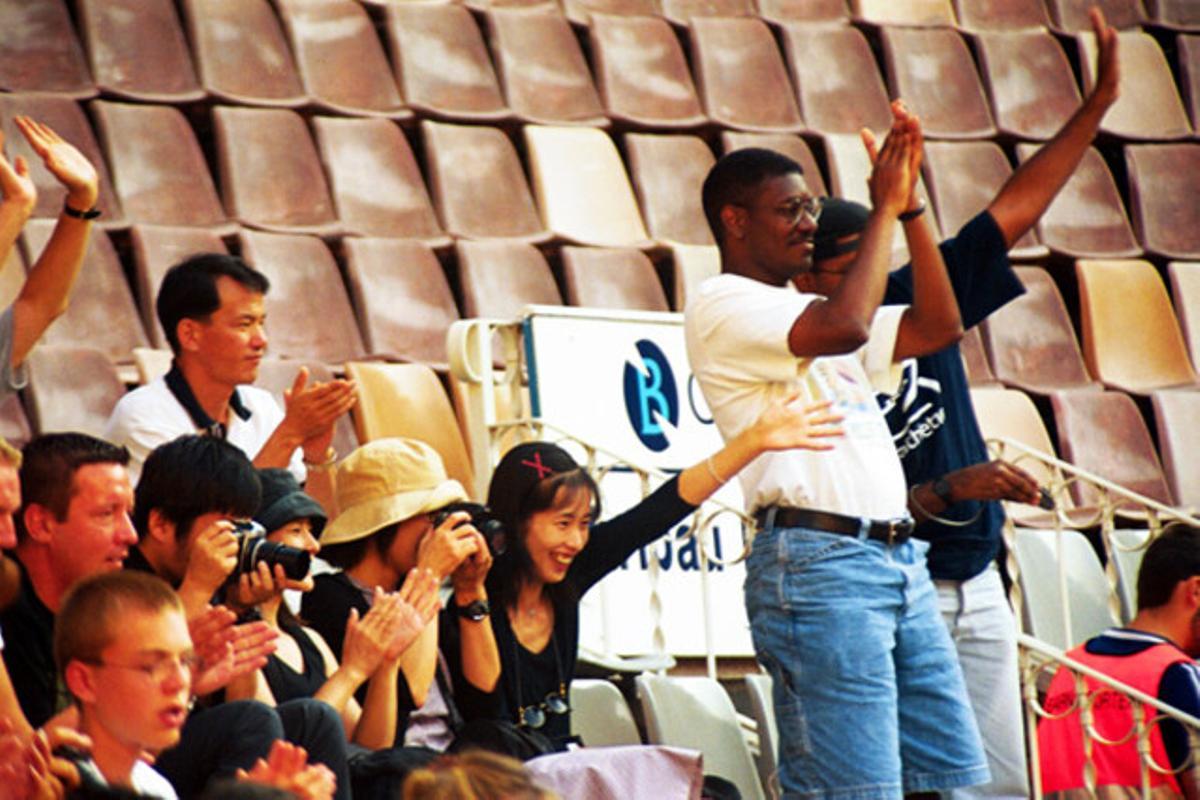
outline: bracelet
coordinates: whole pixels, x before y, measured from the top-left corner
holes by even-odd
[[[712,454],[704,460],[709,473],[718,484],[725,484],[727,480],[719,475],[712,461]]]
[[[981,516],[987,505],[980,500],[979,509],[970,519],[964,520],[952,520],[940,517],[926,510],[916,498],[916,490],[919,486],[913,486],[909,491],[909,501],[921,515],[928,519],[949,527],[965,527],[975,523]]]
[[[908,222],[916,219],[922,215],[926,210],[926,205],[923,200],[918,207],[914,209],[900,213],[898,216],[899,221],[904,222]]]
[[[318,462],[311,462],[303,458],[303,462],[308,469],[312,471],[320,471],[329,469],[337,462],[337,450],[330,446],[326,451],[325,460]]]
[[[71,207],[64,199],[62,213],[70,217],[81,220],[91,220],[101,216],[101,211],[97,205],[85,211],[81,211]]]

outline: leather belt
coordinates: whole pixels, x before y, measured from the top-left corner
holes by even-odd
[[[837,534],[858,537],[862,529],[863,519],[830,512],[808,509],[780,506],[771,506],[756,512],[755,517],[760,529],[787,527],[801,527]],[[891,545],[902,544],[910,538],[915,524],[911,518],[898,518],[890,520],[870,520],[866,537]]]

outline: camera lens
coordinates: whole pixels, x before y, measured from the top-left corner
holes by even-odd
[[[282,544],[268,541],[263,537],[246,537],[243,541],[238,561],[238,571],[243,573],[255,571],[259,563],[266,562],[273,572],[276,564],[283,566],[285,574],[293,580],[300,580],[308,575],[312,557],[308,552]]]

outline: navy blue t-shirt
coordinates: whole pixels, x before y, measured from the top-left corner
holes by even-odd
[[[956,343],[936,353],[907,361],[897,393],[878,397],[894,439],[909,487],[935,480],[952,471],[990,460],[974,412],[959,347]],[[1004,237],[992,216],[984,211],[964,225],[958,235],[939,244],[959,306],[964,330],[972,327],[1025,290],[1009,263]],[[964,521],[979,515],[972,524],[956,528],[928,520],[918,526],[915,535],[931,543],[927,566],[935,579],[965,580],[982,572],[997,555],[1004,512],[998,502],[986,502],[981,514],[978,500],[955,503],[937,516]],[[913,299],[911,264],[889,275],[884,304],[910,304]]]

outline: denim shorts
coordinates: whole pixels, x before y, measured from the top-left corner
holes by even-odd
[[[892,547],[877,541],[801,528],[777,528],[757,534],[747,565],[745,597],[756,654],[773,678],[775,712],[779,730],[779,776],[785,798],[836,798],[840,800],[899,798],[909,792],[944,790],[988,782],[987,764],[951,639],[938,611],[935,589],[924,564],[928,544],[915,539]]]

